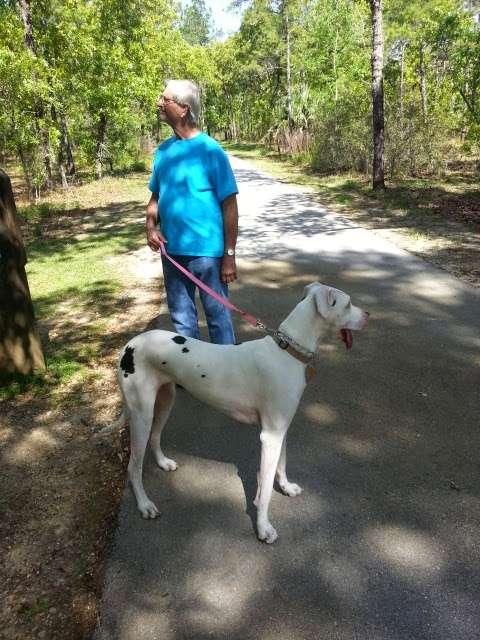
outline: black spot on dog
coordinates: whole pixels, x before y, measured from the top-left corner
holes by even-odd
[[[171,339],[177,344],[183,344],[185,343],[187,339],[185,337],[177,335]]]
[[[206,377],[206,374],[202,374],[201,377],[204,378]]]
[[[185,346],[182,350],[183,353],[188,353],[189,351],[190,350],[186,347]]]
[[[134,348],[127,346],[123,355],[120,362],[120,367],[124,372],[124,377],[128,377],[128,374],[133,374],[135,371],[133,354],[134,352]]]

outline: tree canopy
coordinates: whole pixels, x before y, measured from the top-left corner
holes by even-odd
[[[226,139],[264,141],[322,171],[369,170],[372,162],[371,77],[371,26],[368,1],[362,0],[236,0],[245,6],[240,30],[223,42],[216,37],[213,16],[203,0],[190,0],[184,3],[164,0],[0,0],[0,153],[19,158],[32,191],[44,188],[53,179],[65,184],[79,169],[101,176],[103,172],[140,165],[146,148],[162,136],[154,104],[166,78],[183,77],[199,82],[203,93],[203,126],[212,134]],[[453,160],[465,153],[477,154],[480,123],[480,31],[478,27],[479,3],[454,0],[384,0],[384,60],[386,167],[388,176],[443,170],[446,160]]]

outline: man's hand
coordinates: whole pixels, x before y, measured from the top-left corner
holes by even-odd
[[[149,201],[147,205],[146,227],[147,241],[148,246],[150,247],[152,251],[158,251],[160,247],[160,242],[167,242],[157,226],[158,218],[158,194],[152,193]]]
[[[221,266],[221,279],[223,283],[228,284],[236,280],[237,278],[235,256],[230,256],[224,255]]]
[[[161,232],[156,228],[147,228],[147,243],[152,251],[158,251],[160,248],[160,242],[167,242]]]

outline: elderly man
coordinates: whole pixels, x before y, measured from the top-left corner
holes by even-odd
[[[161,240],[165,242],[168,253],[204,283],[224,297],[228,297],[228,284],[236,279],[235,249],[238,229],[237,185],[226,154],[217,142],[197,128],[200,109],[200,96],[198,87],[189,80],[171,80],[167,84],[158,102],[160,118],[172,127],[174,135],[159,145],[155,155],[149,187],[152,194],[147,207],[146,227],[148,244],[152,250],[158,251]],[[162,257],[167,302],[175,329],[179,334],[195,338],[200,338],[195,300],[196,285],[167,260]],[[211,341],[218,344],[233,344],[235,339],[229,310],[199,288],[200,297],[204,308]]]

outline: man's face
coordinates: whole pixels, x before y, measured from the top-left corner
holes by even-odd
[[[157,106],[161,120],[173,126],[175,124],[181,120],[186,111],[187,107],[179,104],[173,99],[173,95],[170,89],[166,88],[157,101]]]

